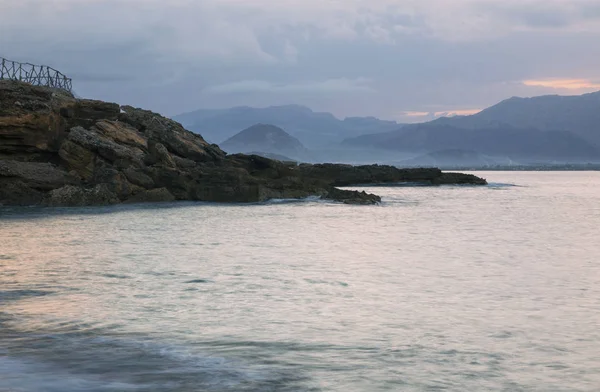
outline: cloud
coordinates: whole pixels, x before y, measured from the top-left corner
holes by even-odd
[[[595,0],[182,0],[0,0],[0,56],[51,65],[74,78],[75,87],[80,95],[133,104],[169,114],[210,106],[269,105],[283,102],[304,104],[319,110],[331,111],[340,116],[369,115],[385,117],[415,119],[410,112],[441,113],[484,107],[510,96],[545,94],[550,90],[578,92],[573,86],[594,86],[600,64],[600,4]],[[559,85],[546,82],[557,75],[586,82]]]
[[[594,82],[590,80],[584,79],[566,79],[552,78],[550,79],[528,80],[523,81],[523,84],[527,86],[536,86],[554,89],[579,90],[596,90],[600,89],[600,82]]]
[[[482,109],[448,109],[450,110],[434,111],[403,111],[398,114],[396,118],[404,122],[409,123],[429,121],[437,118],[444,117],[464,116],[479,113]]]
[[[203,91],[204,93],[211,94],[253,93],[328,93],[351,92],[360,92],[364,93],[375,92],[372,88],[368,86],[369,79],[360,78],[356,79],[339,78],[316,82],[312,81],[299,83],[277,84],[262,80],[248,80],[207,87]]]
[[[482,109],[459,109],[457,110],[449,110],[437,112],[435,112],[435,116],[438,117],[446,117],[461,116],[472,115],[481,112]]]
[[[431,115],[432,114],[431,112],[413,111],[404,111],[400,113],[401,116],[406,117],[426,117]]]

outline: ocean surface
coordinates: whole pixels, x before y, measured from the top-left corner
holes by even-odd
[[[493,172],[481,173],[491,184],[486,187],[379,187],[366,189],[384,196],[379,206],[351,206],[315,200],[296,202],[282,200],[253,205],[186,203],[70,209],[0,208],[0,392],[143,391],[600,391],[600,172]]]

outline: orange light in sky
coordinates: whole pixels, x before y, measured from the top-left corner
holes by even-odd
[[[430,115],[430,112],[412,111],[404,111],[406,112],[402,112],[403,117],[404,116],[411,117],[424,117]]]
[[[481,111],[481,109],[460,109],[456,110],[451,110],[431,112],[421,111],[405,111],[401,113],[402,116],[409,117],[440,117],[455,116],[470,115],[475,114]]]
[[[558,89],[581,90],[582,89],[600,89],[600,83],[591,81],[586,79],[541,79],[537,80],[526,80],[522,83],[527,86],[545,87],[549,88]]]
[[[459,116],[472,115],[480,112],[482,110],[480,109],[464,109],[460,110],[451,110],[439,112],[436,112],[435,115],[436,117],[441,116]]]

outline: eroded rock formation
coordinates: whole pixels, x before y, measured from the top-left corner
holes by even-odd
[[[68,206],[99,205],[127,202],[151,202],[181,200],[193,200],[227,202],[256,202],[276,198],[302,198],[315,195],[347,203],[370,204],[380,201],[378,196],[356,191],[343,190],[334,187],[348,185],[411,181],[427,182],[431,184],[452,183],[484,184],[484,180],[464,174],[445,174],[436,169],[421,169],[403,170],[388,166],[296,165],[252,155],[228,155],[217,146],[209,144],[199,135],[187,131],[178,123],[150,111],[93,100],[80,100],[63,91],[10,81],[0,81],[0,205],[35,205]]]

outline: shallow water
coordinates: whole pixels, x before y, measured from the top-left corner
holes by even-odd
[[[313,200],[240,206],[195,203],[76,209],[0,208],[0,391],[373,391],[600,391],[600,172],[491,172],[482,174],[492,184],[487,187],[379,187],[371,189],[384,197],[381,206],[350,206]]]

